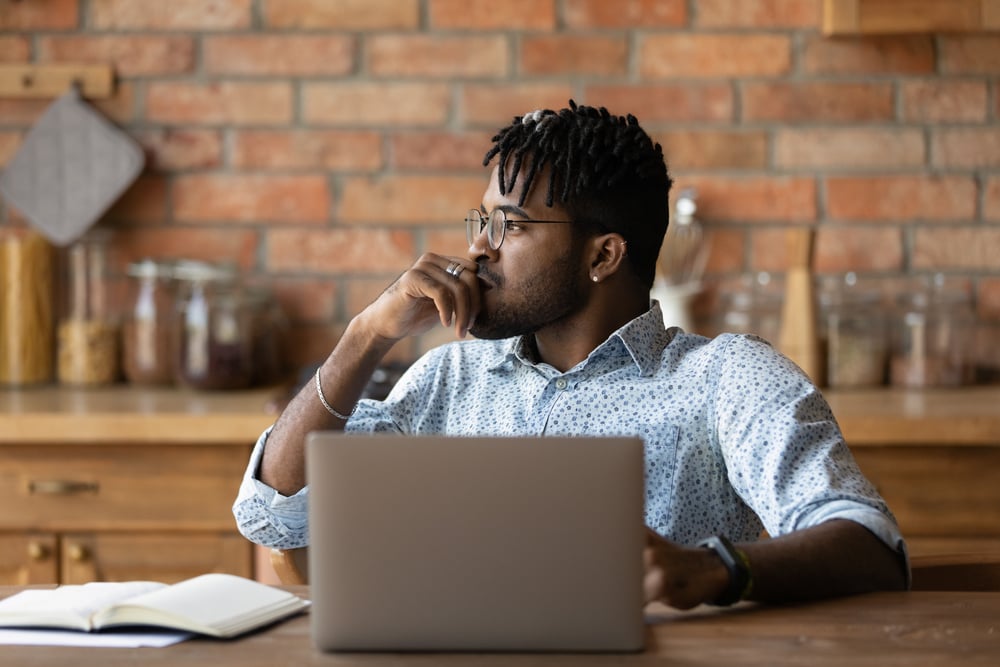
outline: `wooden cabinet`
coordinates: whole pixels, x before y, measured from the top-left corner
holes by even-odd
[[[270,392],[241,392],[234,394],[201,394],[167,390],[116,389],[90,391],[53,389],[0,393],[0,584],[59,583],[145,579],[171,582],[214,571],[254,577],[254,549],[236,530],[231,510],[252,444],[273,418],[265,411]]]
[[[828,392],[827,396],[852,451],[863,472],[874,482],[896,517],[913,555],[953,553],[1000,553],[1000,388],[968,388],[964,389],[916,391],[878,390],[847,392]]]

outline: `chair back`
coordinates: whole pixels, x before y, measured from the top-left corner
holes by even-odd
[[[285,585],[308,585],[308,547],[293,549],[282,549],[272,548],[270,554],[270,562],[281,583]]]

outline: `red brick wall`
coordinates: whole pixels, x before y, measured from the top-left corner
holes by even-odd
[[[711,277],[728,281],[746,271],[784,270],[783,229],[806,224],[818,229],[816,267],[822,273],[851,271],[886,280],[941,271],[969,280],[980,314],[1000,318],[1000,34],[829,39],[819,33],[822,0],[70,0],[0,0],[0,62],[109,62],[121,77],[115,97],[96,104],[148,148],[148,171],[108,215],[123,261],[145,255],[236,260],[246,273],[272,283],[296,324],[296,357],[304,361],[322,356],[349,318],[424,249],[460,254],[466,245],[459,221],[464,209],[479,202],[486,176],[479,163],[491,130],[531,108],[564,106],[568,98],[636,115],[664,146],[677,184],[699,187],[701,215],[714,239]],[[48,101],[0,99],[0,165],[5,164]],[[434,341],[401,347],[403,357]],[[17,216],[0,202],[3,220]]]

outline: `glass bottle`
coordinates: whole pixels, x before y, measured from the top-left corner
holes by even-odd
[[[131,306],[125,320],[123,342],[123,367],[126,379],[133,384],[154,385],[166,385],[174,382],[171,345],[174,303],[172,265],[146,259],[129,265],[127,273],[131,278]]]
[[[38,233],[19,227],[0,227],[0,385],[20,386],[51,381],[53,376],[54,344],[55,253],[50,243]]]
[[[970,346],[974,320],[968,291],[939,275],[901,293],[898,298],[893,333],[890,380],[893,385],[907,387],[930,387],[957,386],[967,383],[967,356]]]
[[[820,336],[826,353],[826,384],[834,388],[850,388],[879,386],[885,382],[888,347],[888,334],[879,291],[861,284],[854,273],[847,273],[842,279],[826,281],[822,286],[819,293]]]
[[[753,334],[773,343],[777,342],[780,330],[782,298],[777,286],[772,283],[770,274],[765,272],[743,275],[738,289],[720,295],[720,314],[715,328],[717,333],[736,333]]]
[[[116,382],[120,375],[120,325],[112,304],[108,276],[110,234],[106,230],[95,229],[63,250],[61,287],[62,305],[57,337],[58,357],[58,378],[61,383],[69,385],[102,385]]]
[[[187,261],[176,264],[174,274],[178,281],[178,296],[175,327],[175,358],[174,374],[178,383],[189,388],[212,390],[236,389],[249,386],[252,380],[253,328],[252,312],[236,280],[235,270],[208,263]]]

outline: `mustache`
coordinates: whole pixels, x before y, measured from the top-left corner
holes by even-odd
[[[504,281],[503,277],[487,268],[484,260],[477,261],[477,276],[485,279],[495,287],[501,287]]]

